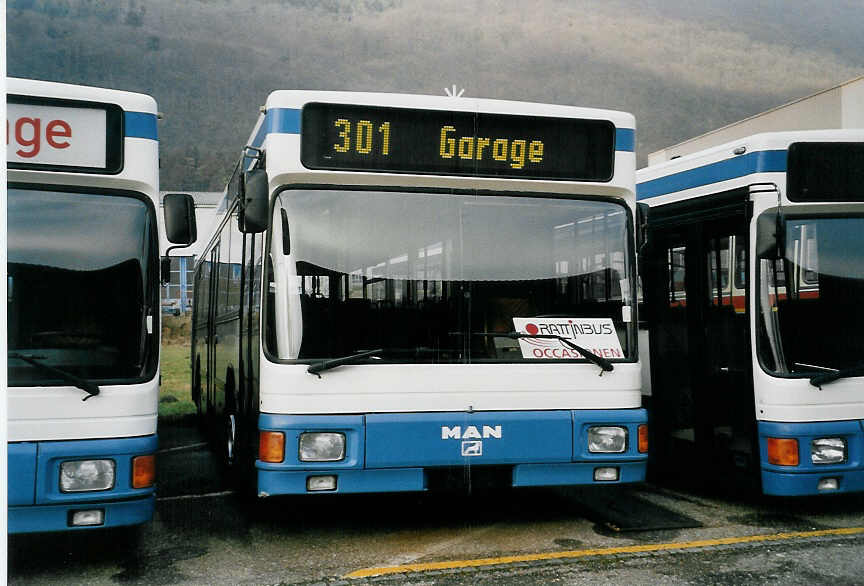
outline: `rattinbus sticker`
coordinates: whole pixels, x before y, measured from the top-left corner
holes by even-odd
[[[565,339],[603,358],[612,359],[625,358],[612,318],[541,318],[513,318],[515,331],[527,336],[518,340],[523,358],[530,359],[563,360],[583,358],[580,353],[555,336]]]

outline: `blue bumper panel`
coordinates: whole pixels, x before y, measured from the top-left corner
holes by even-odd
[[[132,489],[132,458],[141,455],[155,454],[158,446],[157,435],[140,437],[111,439],[9,443],[8,449],[10,466],[9,483],[9,532],[59,531],[70,528],[67,523],[67,511],[94,508],[105,508],[105,526],[117,526],[144,522],[152,518],[154,487],[140,489]],[[63,493],[60,489],[60,467],[63,462],[85,459],[109,459],[115,461],[115,479],[113,488],[102,491]]]
[[[142,498],[153,494],[156,488],[136,489],[131,488],[132,460],[134,456],[156,453],[158,445],[157,435],[141,437],[127,438],[71,441],[39,442],[38,464],[36,494],[36,504],[50,504],[92,502],[119,499]],[[74,493],[60,493],[60,466],[62,462],[83,459],[112,459],[116,462],[115,475],[115,485],[110,491]]]
[[[259,429],[286,433],[285,460],[279,463],[256,462],[260,496],[307,493],[306,483],[309,476],[337,475],[337,492],[376,492],[425,490],[425,471],[450,467],[513,466],[513,486],[530,486],[607,483],[594,480],[594,470],[599,467],[619,468],[619,483],[644,481],[647,456],[637,451],[638,426],[648,421],[645,409],[609,410],[368,414],[345,416],[299,416],[264,414],[259,415]],[[298,452],[299,435],[305,432],[341,432],[346,436],[346,456],[340,462],[300,462]],[[598,426],[625,426],[628,436],[626,452],[613,454],[589,453],[587,449],[588,428]]]
[[[795,496],[818,495],[858,492],[864,491],[864,471],[859,470],[836,473],[829,473],[787,474],[763,470],[762,475],[763,492],[768,495],[781,496]],[[826,491],[818,489],[818,483],[825,478],[836,478],[838,482],[838,489]]]
[[[37,444],[30,442],[8,443],[8,506],[34,505],[35,497],[37,451]]]
[[[258,470],[258,496],[294,494],[366,493],[423,491],[425,487],[425,476],[422,468],[410,468],[408,469],[359,470],[347,470],[343,469],[327,470],[323,469],[312,472],[293,471],[287,472],[279,472],[268,470]],[[307,477],[318,476],[332,474],[337,476],[336,491],[308,492],[306,487]]]
[[[843,493],[864,491],[864,433],[860,420],[835,422],[789,423],[758,422],[762,485],[764,494],[780,496],[796,496]],[[841,438],[846,441],[847,451],[847,458],[845,462],[837,464],[813,464],[811,458],[811,441],[819,438]],[[766,441],[768,437],[777,438],[789,438],[798,439],[799,465],[794,467],[773,465],[768,462]],[[836,490],[820,491],[818,487],[819,481],[828,478],[837,479],[838,486]]]
[[[283,432],[285,436],[285,461],[277,464],[256,461],[256,467],[264,470],[283,471],[295,469],[300,470],[363,468],[363,447],[365,443],[365,434],[364,417],[360,415],[342,416],[297,416],[263,414],[259,416],[259,430]],[[345,458],[338,462],[300,462],[299,457],[299,438],[302,432],[323,432],[342,432],[346,438],[346,451]]]
[[[468,464],[473,466],[541,462],[570,462],[572,458],[573,421],[571,411],[540,411],[536,412],[506,412],[378,414],[366,416],[366,467],[371,468],[382,468],[416,466],[460,466]]]
[[[647,461],[647,454],[639,454],[638,449],[638,427],[648,423],[647,413],[646,409],[633,409],[629,410],[599,410],[595,411],[587,410],[573,411],[574,423],[574,430],[573,461],[582,461],[591,462],[600,461],[612,463],[627,460],[636,460]],[[626,448],[623,453],[592,453],[588,451],[588,433],[590,428],[608,426],[625,427],[627,435]]]
[[[513,472],[513,487],[582,485],[595,484],[615,484],[645,482],[646,472],[646,462],[618,462],[611,464],[605,462],[600,465],[589,463],[555,464],[532,464],[515,466]],[[613,467],[618,469],[620,478],[616,481],[594,481],[594,470],[599,467]]]
[[[8,507],[8,530],[10,534],[21,533],[48,532],[72,530],[76,531],[101,528],[126,526],[144,523],[153,518],[155,497],[151,496],[143,499],[117,502],[98,502],[75,505],[32,506]],[[104,511],[104,524],[97,526],[73,527],[68,524],[71,516],[74,511],[100,509]]]

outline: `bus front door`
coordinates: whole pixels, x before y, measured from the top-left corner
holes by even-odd
[[[650,341],[652,372],[652,399],[657,478],[689,476],[696,484],[711,483],[718,477],[728,477],[728,468],[751,472],[754,460],[755,423],[748,328],[747,245],[747,225],[740,213],[735,219],[692,221],[679,225],[668,225],[652,233],[650,276],[656,280],[646,286],[651,313]]]

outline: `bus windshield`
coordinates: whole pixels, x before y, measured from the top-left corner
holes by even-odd
[[[786,220],[786,248],[783,260],[760,260],[760,289],[759,296],[760,334],[758,338],[760,355],[763,364],[769,371],[780,374],[815,373],[848,368],[861,363],[864,341],[864,217],[798,217]]]
[[[153,282],[156,278],[157,236],[153,210],[143,200],[83,192],[9,188],[8,193],[8,275],[7,312],[8,318],[9,386],[60,385],[70,384],[47,369],[36,366],[45,365],[90,380],[130,382],[155,376],[157,350],[154,317]]]
[[[383,349],[375,358],[387,361],[452,363],[537,361],[522,354],[518,340],[496,335],[514,332],[518,318],[595,318],[592,323],[604,322],[620,344],[622,360],[634,359],[633,324],[625,316],[632,304],[628,214],[623,203],[570,196],[566,198],[390,191],[284,189],[275,204],[268,274],[271,294],[267,304],[266,335],[269,355],[284,360],[312,360],[345,356],[372,349]]]

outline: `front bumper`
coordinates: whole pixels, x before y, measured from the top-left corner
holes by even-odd
[[[473,475],[482,476],[492,471],[500,485],[518,487],[633,483],[644,481],[647,455],[637,451],[638,426],[648,423],[644,409],[568,410],[552,411],[366,414],[347,416],[300,416],[260,414],[259,430],[285,433],[285,459],[280,463],[256,462],[259,496],[309,493],[307,482],[310,477],[333,476],[335,488],[321,492],[340,493],[422,491],[437,486],[436,480],[449,469],[458,469],[468,484]],[[300,462],[297,450],[299,435],[306,432],[336,432],[344,434],[346,439],[345,457],[339,462]],[[624,452],[612,454],[588,453],[587,434],[590,426],[621,426],[627,430],[628,441]],[[617,469],[617,480],[594,480],[597,468]]]
[[[137,456],[154,454],[159,446],[156,434],[142,437],[106,439],[59,441],[14,442],[8,444],[8,533],[45,532],[122,526],[146,522],[153,517],[155,486],[137,489],[132,487],[132,459]],[[64,461],[86,459],[109,459],[115,462],[114,486],[107,490],[65,493],[60,490],[60,467]],[[75,511],[102,511],[104,521],[97,525],[73,526],[71,522]]]
[[[792,423],[758,422],[762,486],[764,494],[780,496],[797,496],[835,494],[864,491],[864,424],[860,420],[844,421],[801,423]],[[833,437],[846,439],[847,455],[845,462],[835,464],[815,464],[811,462],[810,446],[813,439]],[[799,466],[782,466],[769,464],[766,442],[768,437],[794,439],[798,441]],[[825,490],[819,488],[820,482],[827,479],[836,479],[836,489]]]

